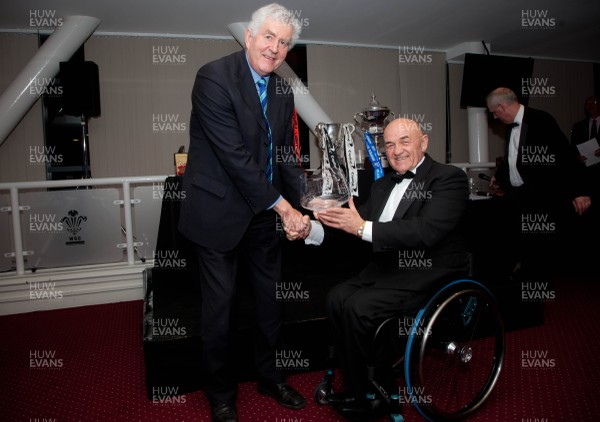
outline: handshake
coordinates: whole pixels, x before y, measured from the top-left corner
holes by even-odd
[[[362,231],[365,226],[365,222],[358,212],[355,206],[352,197],[348,202],[349,208],[335,207],[314,212],[316,220],[325,225],[355,235],[362,237]],[[312,224],[308,215],[303,215],[283,199],[276,205],[275,210],[280,216],[283,222],[283,226],[287,239],[292,241],[307,238],[311,232]]]
[[[311,223],[309,215],[304,215],[299,211],[292,207],[292,206],[287,200],[282,198],[274,207],[275,212],[280,216],[286,236],[287,240],[294,240],[305,239],[310,234],[311,228]]]
[[[297,240],[304,239],[310,234],[312,225],[310,219],[308,215],[303,215],[296,210],[297,215],[288,216],[288,218],[283,218],[283,228],[285,232],[287,240],[293,241]]]

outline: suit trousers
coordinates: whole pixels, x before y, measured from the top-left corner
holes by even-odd
[[[362,273],[334,287],[327,296],[327,317],[336,354],[343,376],[346,393],[360,397],[367,392],[373,392],[373,387],[368,379],[367,364],[377,363],[375,374],[376,380],[386,388],[394,386],[389,384],[397,382],[391,376],[392,370],[388,365],[393,357],[386,354],[385,339],[382,348],[372,349],[374,335],[378,326],[389,317],[400,316],[414,317],[419,308],[434,292],[435,288],[451,278],[455,274],[460,274],[457,270],[432,268],[426,270],[396,271],[396,284],[376,282],[371,270],[367,278]],[[423,290],[403,289],[403,280],[412,282],[416,279],[423,279]],[[398,337],[398,322],[391,328],[396,330],[391,335]],[[390,273],[383,277],[389,279]]]
[[[238,246],[232,250],[224,252],[201,246],[197,246],[202,298],[202,333],[203,349],[202,366],[207,378],[205,386],[205,393],[210,403],[234,403],[237,395],[237,378],[235,372],[235,364],[232,360],[232,315],[237,283],[250,283],[254,296],[256,316],[256,333],[254,337],[254,360],[259,377],[279,383],[284,376],[275,367],[275,351],[282,324],[282,304],[276,300],[276,286],[281,280],[281,259],[280,238],[277,232],[275,211],[265,211],[254,217]],[[237,280],[238,268],[242,263],[246,268],[247,279]]]

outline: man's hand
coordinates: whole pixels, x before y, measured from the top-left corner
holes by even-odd
[[[353,202],[353,198],[350,198],[349,203],[349,208],[344,208],[338,207],[334,208],[330,208],[314,213],[316,218],[324,224],[331,227],[339,229],[351,234],[356,235],[359,228],[360,228],[364,221],[356,209]]]
[[[505,194],[504,193],[500,188],[499,184],[498,184],[496,179],[493,175],[490,180],[489,186],[490,188],[490,194],[493,196],[501,197]]]
[[[310,232],[311,225],[309,215],[302,215],[299,211],[292,207],[290,203],[285,199],[281,199],[275,206],[273,209],[278,213],[281,218],[287,239],[294,240],[301,238],[306,238]],[[294,239],[290,239],[291,236]]]
[[[582,196],[575,198],[572,202],[574,207],[577,214],[582,215],[591,205],[591,198],[588,196]]]
[[[286,234],[286,238],[291,241],[294,241],[307,238],[311,231],[312,225],[310,219],[308,215],[304,215],[302,218],[305,224],[305,228],[301,231],[291,231],[284,226],[284,229]]]

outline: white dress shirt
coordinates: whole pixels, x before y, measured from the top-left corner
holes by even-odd
[[[513,122],[518,124],[517,126],[513,127],[510,136],[508,151],[508,155],[509,173],[511,185],[515,187],[521,186],[524,182],[517,169],[517,165],[519,142],[522,122],[524,111],[524,106],[521,104],[519,110]]]
[[[392,220],[400,201],[413,179],[411,178],[404,179],[393,188],[387,200],[383,211],[378,220],[380,222],[388,222]],[[320,221],[311,220],[311,231],[305,240],[305,244],[314,245],[320,245],[324,238],[324,230]],[[362,240],[372,243],[373,239],[372,229],[373,225],[372,221],[366,221],[363,233]],[[414,169],[410,170],[416,175],[417,170],[424,160],[424,156]]]

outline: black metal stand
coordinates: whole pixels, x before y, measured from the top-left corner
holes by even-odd
[[[91,172],[89,166],[89,145],[88,122],[88,118],[82,114],[81,117],[82,141],[82,179],[91,178]]]

